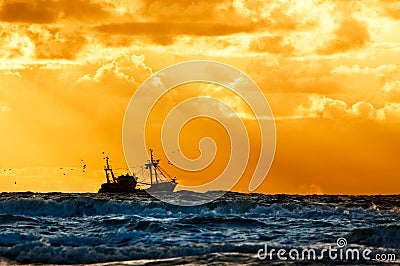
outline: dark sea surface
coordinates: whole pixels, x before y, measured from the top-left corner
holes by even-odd
[[[0,193],[0,264],[86,264],[109,265],[195,265],[199,264],[224,265],[235,265],[240,264],[255,265],[267,263],[280,264],[393,264],[400,263],[400,196],[310,196],[243,194],[230,192],[216,201],[199,206],[185,207],[166,204],[144,193],[128,195],[42,193]],[[367,258],[339,257],[349,248],[360,252],[371,250]],[[308,249],[313,249],[319,257],[315,258],[287,257],[291,250],[294,255]],[[201,197],[205,195],[186,192],[174,193],[176,197]],[[338,257],[333,259],[326,254],[320,255],[323,249],[335,249]],[[286,255],[281,257],[271,249],[285,249]],[[383,254],[387,259],[381,260],[376,259],[377,254],[381,259]],[[338,243],[339,237],[348,244]]]

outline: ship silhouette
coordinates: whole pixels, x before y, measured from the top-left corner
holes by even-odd
[[[142,187],[146,187],[144,190],[151,192],[173,192],[177,185],[176,178],[169,175],[165,170],[161,168],[159,164],[160,160],[153,157],[153,151],[154,150],[150,149],[150,159],[144,166],[148,173],[147,177],[144,177],[145,181],[138,181],[138,176],[135,174],[130,175],[129,173],[116,177],[112,168],[110,164],[110,160],[108,156],[105,157],[105,164],[104,169],[106,177],[107,182],[102,184],[98,192],[101,193],[133,193],[138,192],[143,190]]]

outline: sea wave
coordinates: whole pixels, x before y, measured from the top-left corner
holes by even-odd
[[[122,242],[116,245],[108,244],[98,244],[98,240],[94,239],[85,239],[83,244],[77,245],[77,240],[80,244],[81,239],[72,238],[70,239],[60,239],[58,243],[50,244],[48,240],[42,238],[33,240],[26,242],[26,236],[23,236],[25,243],[6,247],[0,245],[0,256],[10,258],[20,263],[39,263],[62,264],[91,263],[95,263],[113,261],[121,261],[143,259],[158,259],[209,254],[214,253],[228,252],[247,253],[254,254],[260,247],[260,245],[239,244],[225,243],[211,243],[207,245],[200,243],[188,245],[175,246],[171,245],[162,245],[155,243],[151,244],[137,243],[134,245],[126,245]]]
[[[96,263],[116,261],[153,261],[173,258],[174,262],[185,263],[185,258],[190,258],[187,263],[194,263],[197,259],[210,260],[217,259],[222,254],[237,254],[226,256],[256,263],[255,256],[260,248],[266,243],[272,248],[299,248],[310,245],[323,247],[327,245],[335,246],[337,238],[345,237],[349,244],[380,249],[399,250],[400,236],[399,217],[397,211],[400,205],[399,196],[359,196],[318,196],[272,195],[229,193],[217,200],[200,206],[185,207],[166,204],[155,199],[146,194],[120,195],[42,193],[1,193],[0,198],[0,262],[5,259],[20,263]],[[184,198],[205,196],[200,194],[191,195],[184,191]]]
[[[400,248],[400,225],[396,224],[384,226],[378,226],[366,228],[359,228],[355,229],[347,235],[347,239],[353,243],[356,243],[368,246],[377,247],[396,248]]]
[[[22,195],[26,197],[20,197],[16,194],[1,193],[0,198],[0,215],[19,215],[31,217],[39,216],[60,217],[71,217],[94,216],[112,214],[133,214],[152,215],[162,217],[166,216],[192,213],[205,215],[224,214],[244,214],[258,216],[289,216],[299,218],[324,218],[335,216],[339,213],[352,216],[363,215],[368,213],[393,212],[400,207],[400,201],[388,207],[386,202],[378,208],[370,199],[368,203],[363,199],[350,203],[346,201],[339,203],[332,200],[328,201],[324,198],[318,202],[299,196],[287,196],[284,200],[280,200],[281,195],[270,196],[257,194],[246,197],[245,194],[232,193],[213,202],[198,206],[185,207],[172,205],[155,200],[146,194],[134,195],[120,195],[108,196],[93,194],[49,194],[43,194],[35,193]]]

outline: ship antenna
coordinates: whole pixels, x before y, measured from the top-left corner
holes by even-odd
[[[152,164],[154,160],[153,159],[153,149],[150,149],[151,158]]]

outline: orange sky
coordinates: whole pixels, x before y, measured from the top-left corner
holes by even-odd
[[[195,59],[213,60],[229,64],[248,74],[258,85],[268,99],[276,119],[277,147],[274,163],[267,178],[257,191],[268,193],[300,193],[399,194],[400,180],[400,1],[379,0],[363,1],[224,1],[153,1],[147,0],[129,1],[39,0],[0,1],[0,191],[38,191],[95,192],[105,179],[102,172],[102,151],[108,152],[115,168],[125,167],[121,136],[123,116],[128,102],[138,86],[152,74],[172,64]],[[190,157],[198,156],[198,140],[212,132],[219,147],[218,162],[196,177],[178,170],[164,162],[164,166],[186,184],[196,183],[201,176],[219,172],[229,149],[226,134],[219,125],[209,121],[200,120],[186,127],[181,137],[183,152]],[[160,104],[168,110],[178,101],[194,95],[211,95],[227,102],[241,113],[251,135],[257,130],[246,116],[242,101],[231,95],[193,84],[188,95],[178,88]],[[250,173],[257,160],[252,154],[247,171],[235,190],[246,191]],[[252,139],[251,147],[257,151],[257,137]],[[82,172],[82,164],[87,164],[87,170]],[[157,148],[157,139],[152,137],[154,144]]]

